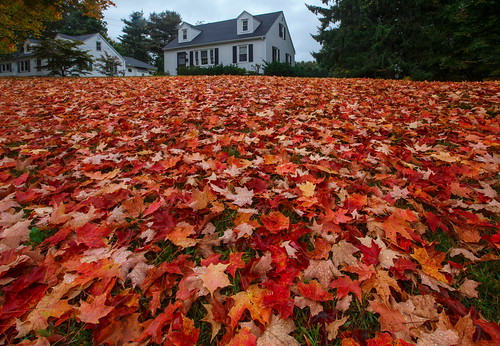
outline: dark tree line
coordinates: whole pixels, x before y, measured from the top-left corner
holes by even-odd
[[[336,76],[398,78],[409,77],[420,80],[469,80],[498,79],[500,75],[500,24],[497,0],[322,0],[324,7],[308,5],[309,10],[318,15],[321,24],[317,35],[312,35],[322,46],[321,50],[313,54],[319,64],[328,69]]]

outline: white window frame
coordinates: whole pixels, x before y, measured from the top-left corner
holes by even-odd
[[[29,72],[30,70],[30,60],[21,60],[19,64],[19,71],[17,71],[21,73],[24,72]]]
[[[186,29],[182,29],[182,38],[183,40],[187,40],[188,36],[188,30]]]
[[[209,65],[209,53],[207,49],[203,50],[200,50],[200,63],[202,66],[207,65]]]
[[[0,64],[0,73],[3,73],[12,72],[12,63],[2,63],[4,64]]]
[[[96,51],[101,51],[102,49],[102,43],[100,41],[96,41]]]
[[[242,31],[245,32],[249,31],[249,20],[247,19],[242,19]]]
[[[249,52],[248,45],[240,45],[239,44],[237,53],[238,61],[239,62],[244,62],[244,63],[248,62],[249,58],[248,54]],[[244,50],[244,53],[242,53],[242,50]],[[242,56],[244,56],[244,59],[242,59]]]

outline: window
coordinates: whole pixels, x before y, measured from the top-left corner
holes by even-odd
[[[12,72],[12,64],[10,63],[3,63],[5,64],[0,64],[0,73]]]
[[[286,37],[286,30],[285,25],[280,23],[279,26],[279,37],[283,38],[285,41]]]
[[[30,70],[30,60],[26,60],[22,61],[18,61],[18,72],[29,72]]]
[[[177,58],[178,66],[186,66],[187,60],[187,53],[185,52],[181,52],[177,53]]]
[[[42,60],[40,59],[36,59],[35,61],[36,65],[36,69],[37,71],[41,71],[42,69]]]
[[[248,61],[248,46],[246,45],[242,46],[238,46],[239,52],[238,51],[239,62],[244,62]]]
[[[101,42],[100,41],[96,41],[96,49],[97,51],[101,51]]]
[[[211,49],[209,50],[210,54],[210,64],[214,64],[215,63],[214,54],[214,49]]]
[[[280,52],[279,48],[273,46],[272,49],[272,61],[276,61],[279,62],[280,60]]]
[[[242,31],[248,31],[249,27],[248,29],[248,19],[243,19],[242,22]]]
[[[206,50],[202,50],[201,52],[200,50],[201,64],[202,65],[208,65],[208,51]]]
[[[183,40],[187,40],[188,36],[188,34],[187,29],[182,29],[182,38]]]
[[[128,68],[128,72],[130,72],[131,74],[132,70],[131,68],[130,68]]]

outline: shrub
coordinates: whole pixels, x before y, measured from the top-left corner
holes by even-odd
[[[244,69],[233,65],[226,65],[218,64],[220,65],[209,66],[211,67],[188,66],[184,66],[178,67],[177,72],[178,75],[244,75],[248,72]]]
[[[274,76],[283,76],[306,77],[329,77],[330,73],[325,69],[321,67],[315,62],[299,62],[293,66],[287,63],[277,62],[273,62],[269,63],[266,63],[264,67],[264,74]]]
[[[273,76],[296,76],[295,72],[294,67],[287,63],[283,63],[275,61],[274,61],[270,63],[265,63],[265,65],[263,69],[264,73],[264,75]]]

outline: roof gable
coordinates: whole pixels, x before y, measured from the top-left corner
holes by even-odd
[[[275,22],[283,12],[279,11],[260,15],[252,16],[261,23],[254,31],[247,34],[237,34],[237,30],[238,18],[193,26],[194,29],[201,31],[200,34],[188,42],[179,42],[178,37],[165,46],[164,50],[174,49],[187,46],[209,44],[219,42],[233,41],[257,37],[265,36]],[[244,11],[242,14],[247,12]]]

